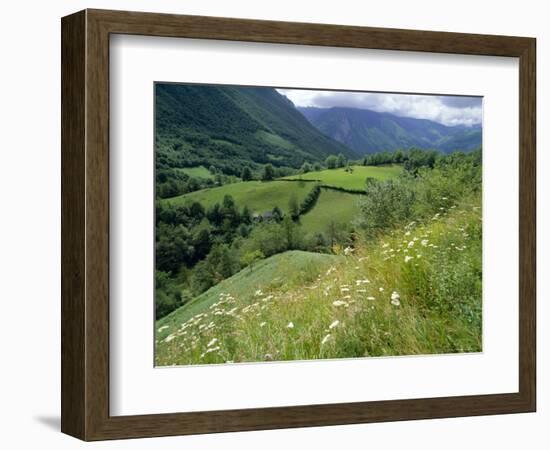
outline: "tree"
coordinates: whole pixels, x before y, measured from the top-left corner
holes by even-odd
[[[241,223],[238,227],[236,231],[237,235],[243,238],[245,238],[249,235],[250,231],[250,227],[244,223]]]
[[[398,163],[402,163],[404,159],[404,154],[402,150],[399,150],[395,152],[393,156],[393,162]]]
[[[205,212],[204,208],[201,203],[195,201],[191,204],[190,211],[189,209],[191,216],[193,216],[197,221],[197,223],[201,221],[205,214]]]
[[[246,252],[241,258],[241,264],[246,267],[249,267],[251,271],[252,270],[254,263],[260,260],[265,258],[264,254],[259,250],[257,249],[249,252]]]
[[[206,215],[210,223],[216,226],[218,226],[222,224],[224,217],[222,210],[222,209],[219,203],[215,203],[215,204],[211,206],[208,210]]]
[[[182,294],[178,289],[175,282],[169,276],[166,272],[156,270],[155,273],[155,314],[157,320],[173,311],[183,304],[186,299],[182,298]]]
[[[274,176],[274,169],[272,164],[265,164],[263,168],[262,175],[262,180],[265,181],[269,181],[273,180]]]
[[[299,248],[301,243],[301,237],[299,227],[289,216],[285,216],[281,224],[283,232],[284,237],[286,242],[286,249],[291,250]]]
[[[313,170],[317,172],[322,170],[322,167],[320,163],[319,162],[315,162],[313,166]]]
[[[236,272],[237,268],[235,259],[232,253],[228,247],[224,245],[221,252],[220,259],[218,264],[217,271],[222,278],[223,279],[229,278],[231,276]]]
[[[279,207],[277,206],[275,206],[272,211],[272,219],[277,222],[281,222],[281,221],[283,218],[283,214]]]
[[[211,237],[210,232],[207,226],[205,226],[197,230],[193,235],[192,242],[194,249],[194,256],[196,260],[204,259],[210,250],[211,246]]]
[[[331,155],[327,157],[325,161],[326,164],[328,169],[333,169],[337,167],[338,158],[335,155]]]
[[[235,203],[233,198],[231,195],[227,194],[225,194],[223,200],[223,208],[229,209],[233,209],[235,207]]]
[[[331,247],[332,247],[339,241],[340,237],[340,227],[335,221],[331,220],[328,225],[327,230],[328,240]]]
[[[187,228],[182,225],[174,226],[161,224],[157,230],[156,255],[156,261],[157,269],[161,271],[174,274],[178,272],[182,265],[192,263],[194,251]]]
[[[337,158],[337,162],[336,164],[338,168],[341,168],[346,166],[347,160],[345,156],[341,153],[340,153]]]
[[[241,176],[242,180],[245,181],[250,181],[252,178],[252,173],[249,167],[247,166],[245,166],[242,171]]]
[[[308,162],[304,162],[301,168],[301,172],[303,173],[307,173],[311,171],[311,166]]]
[[[241,221],[242,223],[247,225],[251,224],[252,220],[252,216],[249,209],[247,205],[245,205],[242,210],[241,215]]]
[[[214,175],[218,172],[215,166],[211,165],[210,164],[209,171],[212,175]]]
[[[292,194],[289,200],[288,206],[289,210],[290,217],[294,220],[297,220],[299,216],[300,210],[297,199],[295,194]]]

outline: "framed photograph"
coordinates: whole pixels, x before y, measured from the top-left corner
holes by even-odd
[[[62,431],[84,441],[527,412],[536,409],[536,251],[536,211],[535,38],[529,38],[96,10],[87,10],[62,18]]]

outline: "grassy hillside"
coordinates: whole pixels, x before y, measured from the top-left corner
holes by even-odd
[[[214,179],[214,175],[206,168],[203,166],[199,166],[197,167],[191,167],[179,168],[178,170],[192,177],[200,178],[205,179]]]
[[[214,166],[226,174],[239,175],[244,166],[256,168],[265,163],[281,166],[299,168],[304,161],[320,161],[330,154],[342,153],[348,156],[356,156],[354,151],[324,135],[308,122],[292,103],[272,88],[263,88],[207,85],[161,84],[155,86],[155,122],[156,138],[155,145],[157,170],[177,167]]]
[[[331,186],[340,187],[345,189],[360,190],[364,190],[366,177],[370,177],[380,180],[388,179],[397,176],[402,170],[402,166],[398,165],[386,166],[352,166],[352,172],[347,172],[344,168],[325,170],[318,172],[310,172],[285,178],[290,179],[319,180],[324,184]]]
[[[192,301],[165,317],[157,321],[156,327],[161,329],[157,334],[156,339],[162,341],[181,323],[200,313],[206,312],[214,303],[218,301],[221,295],[228,294],[239,297],[245,302],[252,302],[258,289],[271,290],[283,289],[288,282],[296,285],[309,283],[315,279],[320,271],[327,270],[329,266],[342,262],[342,258],[334,255],[322,254],[300,251],[288,251],[258,262],[251,268],[246,268],[203,293]]]
[[[326,233],[333,222],[338,230],[343,226],[349,226],[352,221],[359,212],[359,195],[342,192],[333,190],[323,189],[315,206],[311,211],[305,214],[300,217],[300,222],[304,231],[309,232],[321,232]]]
[[[480,126],[447,126],[431,120],[397,116],[392,114],[377,112],[372,110],[340,107],[322,109],[318,108],[298,108],[302,113],[324,134],[352,148],[361,154],[415,147],[423,149],[433,149],[449,153],[456,150],[469,151],[480,148],[482,140],[482,131]]]
[[[205,189],[176,197],[167,199],[161,201],[165,204],[171,204],[175,205],[184,204],[187,202],[197,201],[208,207],[216,203],[221,203],[225,195],[231,195],[235,201],[237,205],[241,207],[248,206],[251,212],[261,213],[272,210],[276,205],[282,210],[286,212],[290,198],[294,195],[299,203],[308,194],[312,187],[311,183],[292,183],[280,181],[263,182],[259,181],[250,181],[238,183],[230,184],[215,188]]]
[[[411,222],[405,227],[389,231],[373,241],[358,243],[353,251],[349,248],[339,257],[298,252],[288,252],[261,262],[212,288],[193,302],[157,322],[157,342],[156,365],[172,365],[283,360],[295,360],[481,351],[481,282],[482,252],[481,197],[477,195],[456,203],[444,198],[435,199],[440,212],[423,222]],[[319,258],[320,265],[313,264],[307,258]]]

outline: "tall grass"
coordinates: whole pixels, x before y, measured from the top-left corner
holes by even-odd
[[[466,352],[481,351],[482,324],[481,319],[481,198],[478,192],[459,202],[445,198],[433,199],[440,204],[437,214],[382,234],[376,240],[357,241],[354,248],[335,249],[344,256],[328,269],[309,277],[310,282],[297,281],[271,289],[258,289],[252,295],[240,296],[230,291],[220,293],[218,301],[181,323],[170,322],[159,326],[156,357],[156,365],[179,365],[255,361],[294,360]]]

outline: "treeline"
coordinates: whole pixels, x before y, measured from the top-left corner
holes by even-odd
[[[427,150],[415,148],[411,148],[407,150],[399,149],[395,151],[387,151],[374,153],[365,155],[361,163],[365,166],[375,166],[393,164],[403,164],[405,169],[409,171],[413,171],[420,167],[428,167],[433,168],[437,160],[446,156],[446,155],[436,150]],[[454,152],[458,154],[462,152]]]
[[[224,174],[212,165],[209,170],[213,176],[204,178],[200,177],[194,177],[187,174],[182,170],[177,168],[163,169],[157,169],[155,176],[155,186],[156,190],[155,194],[156,198],[168,198],[177,196],[203,189],[220,186],[241,181],[237,177]]]

